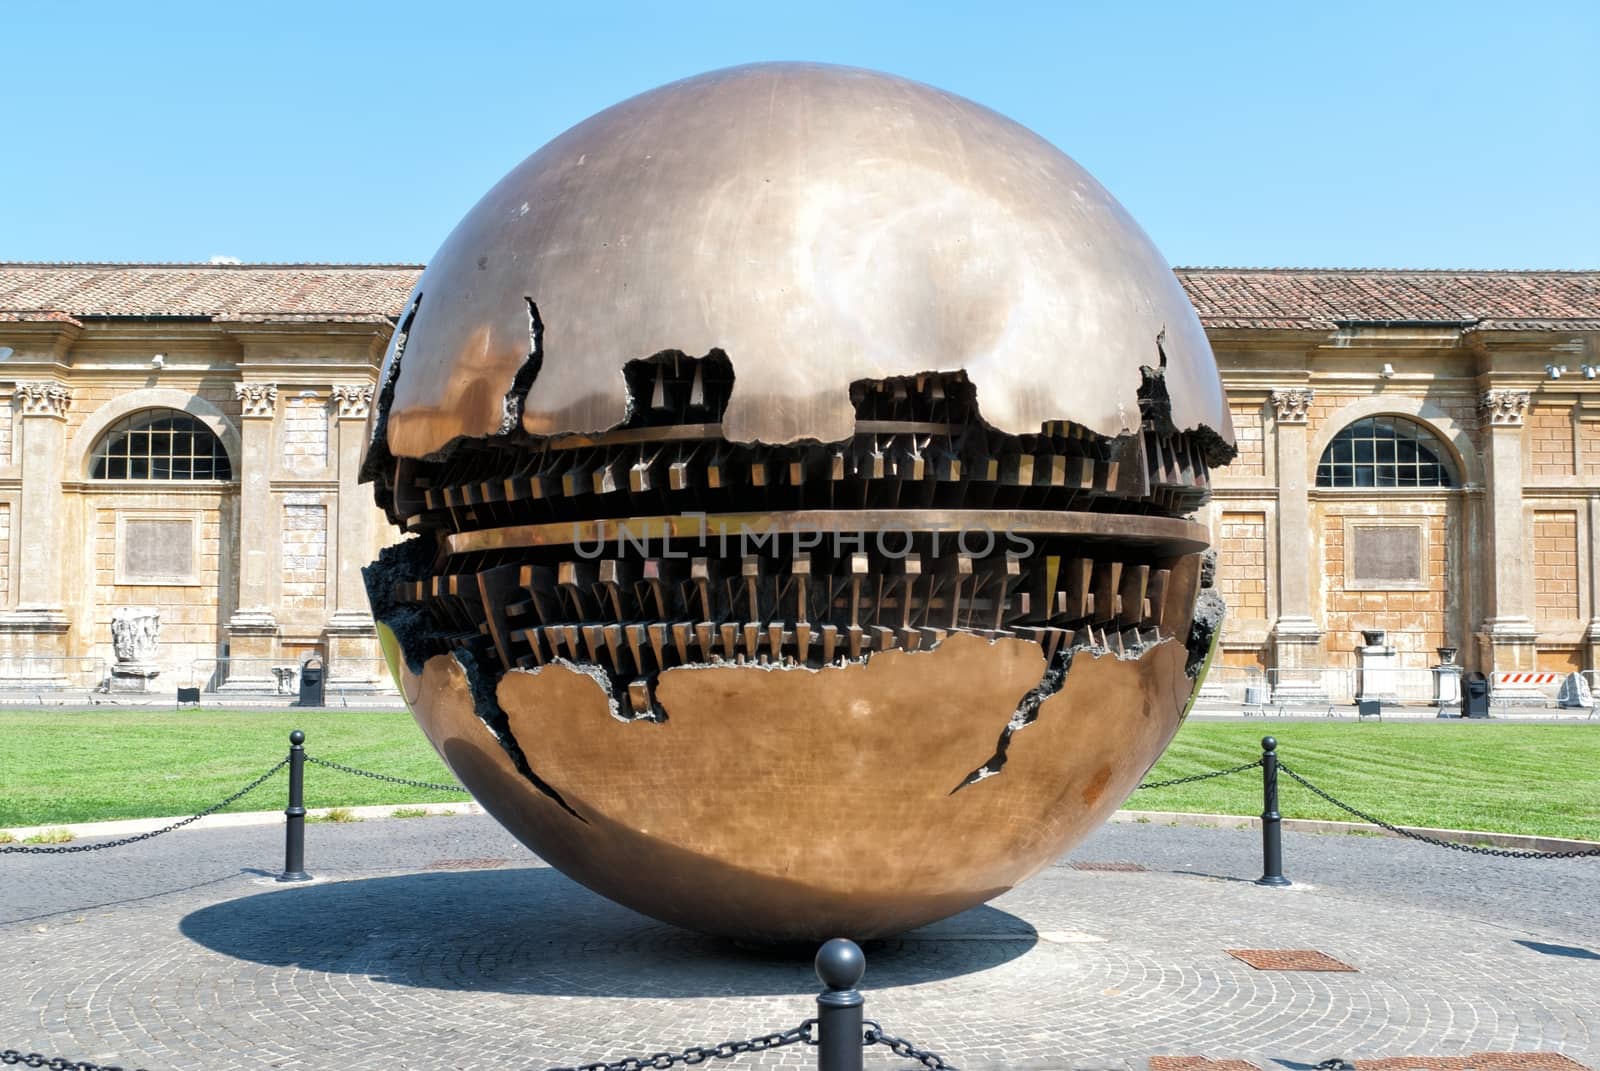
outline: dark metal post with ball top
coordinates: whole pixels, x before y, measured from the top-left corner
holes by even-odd
[[[305,733],[295,730],[290,733],[289,778],[289,800],[285,811],[286,821],[285,860],[284,871],[276,880],[280,882],[302,882],[311,880],[311,876],[304,869],[304,829],[306,814],[303,798],[305,751],[303,745]]]
[[[826,988],[817,998],[818,1071],[861,1071],[863,1064],[863,1032],[864,996],[855,988],[866,971],[864,955],[857,943],[847,939],[837,938],[825,942],[815,958],[815,972]]]
[[[1276,753],[1277,742],[1273,736],[1267,736],[1262,739],[1262,761],[1264,806],[1262,817],[1263,851],[1263,874],[1255,883],[1266,886],[1286,887],[1292,884],[1283,874],[1281,835],[1281,817],[1278,810],[1278,757]]]

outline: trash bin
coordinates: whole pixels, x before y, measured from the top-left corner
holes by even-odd
[[[324,705],[324,663],[320,656],[312,655],[300,667],[298,706],[303,707],[320,707]]]
[[[1484,673],[1475,671],[1467,676],[1463,709],[1464,716],[1471,718],[1489,718],[1489,699],[1490,691],[1489,682]]]

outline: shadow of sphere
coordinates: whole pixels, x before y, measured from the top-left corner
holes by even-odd
[[[814,994],[821,988],[813,968],[814,946],[749,944],[680,930],[614,905],[546,867],[419,874],[338,882],[273,890],[206,907],[185,917],[179,929],[187,938],[223,955],[276,967],[365,976],[394,985],[464,991],[567,996],[680,997]],[[981,906],[903,936],[863,943],[867,964],[863,988],[878,989],[934,981],[989,969],[1026,954],[1039,939],[1030,923],[993,907]]]

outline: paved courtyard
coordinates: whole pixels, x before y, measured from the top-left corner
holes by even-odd
[[[610,904],[538,863],[488,819],[462,816],[311,826],[307,859],[317,883],[283,888],[269,881],[281,859],[281,830],[267,827],[184,832],[104,853],[0,860],[0,1047],[161,1071],[300,1068],[533,1069],[711,1043],[789,1027],[812,1013],[817,987],[806,953],[749,948],[672,929]],[[1600,861],[1505,861],[1368,836],[1285,835],[1290,891],[1258,888],[1259,838],[1250,832],[1131,824],[1106,827],[1073,855],[991,905],[895,940],[868,944],[867,1013],[891,1031],[973,1069],[1145,1068],[1159,1055],[1244,1059],[1264,1068],[1308,1068],[1324,1059],[1542,1051],[1600,1068]],[[1315,949],[1357,968],[1352,974],[1254,970],[1224,949]],[[734,1068],[811,1067],[814,1052],[796,1046],[719,1065]],[[879,1047],[868,1052],[869,1069],[908,1066]],[[1073,863],[1141,863],[1145,870],[1078,870]]]

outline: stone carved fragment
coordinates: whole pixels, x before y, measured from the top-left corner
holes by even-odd
[[[71,403],[71,389],[62,384],[49,381],[18,382],[15,389],[22,416],[48,416],[64,418]]]
[[[366,419],[369,415],[375,389],[369,384],[339,384],[332,387],[331,396],[336,405],[337,414],[340,419]]]
[[[278,389],[274,383],[246,382],[235,385],[235,394],[241,405],[242,416],[249,418],[270,418],[275,415]]]
[[[1274,406],[1277,421],[1281,424],[1303,424],[1307,422],[1310,404],[1314,396],[1314,391],[1308,388],[1275,389],[1271,393],[1271,400]]]
[[[1502,389],[1493,389],[1483,393],[1480,399],[1480,410],[1489,424],[1496,426],[1521,426],[1531,399],[1531,392],[1526,390]]]

